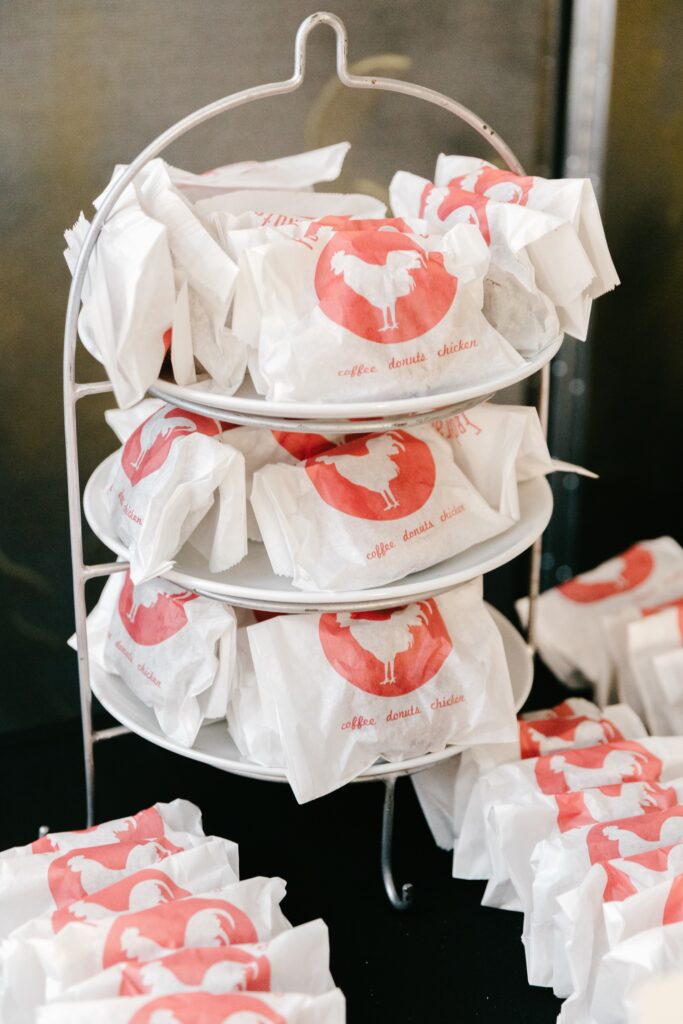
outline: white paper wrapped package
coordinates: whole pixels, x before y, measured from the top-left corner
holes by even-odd
[[[594,746],[562,749],[550,754],[501,765],[481,777],[481,795],[484,819],[488,831],[490,814],[504,803],[532,804],[545,796],[562,798],[557,805],[562,817],[575,823],[585,814],[591,820],[582,792],[603,787],[617,787],[625,783],[662,783],[683,775],[683,744],[672,739],[644,737],[640,739],[612,741]],[[621,729],[643,736],[644,727],[629,708],[621,708]],[[508,878],[505,865],[499,860],[492,864],[493,887]],[[486,842],[493,857],[498,851],[492,834]],[[525,835],[520,841],[528,846],[531,837]]]
[[[679,844],[683,838],[683,806],[676,805],[648,813],[587,826],[550,837],[539,843],[533,853],[531,866],[534,873],[531,913],[525,918],[525,942],[530,981],[536,984],[551,984],[553,969],[553,922],[558,910],[557,899],[576,886],[593,864],[606,862],[649,852],[655,849]],[[609,899],[611,894],[608,890],[604,898]]]
[[[292,577],[294,586],[305,589],[342,590],[379,586],[450,557],[506,529],[512,521],[491,509],[455,464],[449,445],[429,426],[363,437],[296,465],[268,465],[255,474],[250,500],[274,571],[279,575]]]
[[[265,465],[272,463],[281,463],[295,465],[316,455],[343,441],[341,436],[282,431],[270,431],[259,428],[238,426],[227,422],[208,420],[193,414],[192,418],[205,424],[216,424],[217,428],[207,427],[207,435],[242,453],[244,458],[245,490],[247,497],[251,491],[254,473]],[[171,407],[156,399],[146,399],[127,410],[112,409],[105,412],[105,419],[124,445],[132,433],[153,414]],[[247,503],[247,535],[250,540],[261,541],[261,536],[250,503]],[[216,538],[214,543],[219,557],[224,549],[225,538]],[[240,532],[237,528],[237,535],[227,539],[228,547],[235,544]],[[184,444],[184,434],[176,439],[175,444]],[[236,489],[241,492],[242,486]]]
[[[476,227],[460,224],[443,236],[424,234],[424,224],[394,220],[350,221],[338,230],[323,226],[303,238],[289,238],[245,250],[240,263],[241,277],[249,286],[236,294],[232,328],[240,339],[258,349],[259,379],[254,382],[271,400],[332,402],[400,398],[469,385],[523,364],[520,355],[488,323],[481,312],[483,279],[489,260],[487,248]]]
[[[200,988],[216,994],[235,991],[288,991],[319,994],[334,988],[329,969],[329,939],[327,925],[319,919],[284,932],[272,940],[255,944],[183,948],[158,959],[141,963],[129,962],[117,964],[65,991],[59,999],[69,1002],[108,999],[120,996],[157,996]]]
[[[74,921],[94,922],[128,910],[141,910],[165,901],[227,885],[239,880],[237,844],[215,837],[179,837],[175,844],[165,837],[136,843],[118,843],[32,859],[28,865],[17,859],[4,861],[0,870],[1,936],[6,937],[11,931],[16,939],[49,938]]]
[[[607,947],[611,951],[597,967],[594,985],[586,1002],[590,1001],[592,1020],[601,1021],[615,1021],[620,1020],[613,1009],[608,1006],[607,987],[613,976],[610,968],[614,961],[611,956],[618,958],[618,951],[636,936],[644,937],[656,929],[662,933],[661,944],[666,943],[666,933],[683,922],[683,875],[679,875],[637,894],[624,901],[605,904],[604,917]],[[648,952],[651,941],[646,939],[643,943],[634,947],[644,954],[641,970],[649,961]],[[574,1015],[567,1020],[579,1021],[578,1017]],[[672,941],[675,949],[675,936]]]
[[[101,823],[84,830],[47,834],[27,845],[16,847],[0,852],[0,861],[10,858],[50,853],[64,853],[70,850],[121,842],[128,842],[167,836],[174,832],[180,832],[199,837],[203,836],[201,813],[197,807],[188,801],[177,799],[169,803],[158,803],[133,815]]]
[[[652,626],[643,625],[641,621],[671,608],[680,609],[683,605],[683,567],[679,577],[672,580],[669,594],[659,594],[659,604],[652,607],[627,606],[605,617],[605,632],[607,643],[615,669],[616,687],[620,699],[630,704],[643,718],[647,716],[641,693],[641,688],[634,674],[631,651],[644,653],[644,649],[650,646]],[[672,644],[666,643],[662,646],[678,646],[679,640],[674,631]],[[660,727],[650,729],[654,732],[661,732]],[[655,635],[659,634],[659,629],[655,626],[654,631]]]
[[[77,899],[81,899],[123,877],[143,868],[154,866],[176,853],[206,843],[206,837],[168,831],[167,835],[112,843],[100,846],[75,847],[68,851],[6,858],[0,861],[0,938],[4,938],[12,931],[39,915],[53,912]]]
[[[219,1024],[255,1022],[259,1024],[344,1024],[346,1019],[344,997],[339,989],[317,996],[298,993],[280,994],[247,992],[243,993],[216,994],[199,991],[175,993],[171,995],[77,1003],[56,1003],[39,1009],[35,1024]]]
[[[679,647],[673,650],[657,655],[653,660],[653,667],[656,684],[655,691],[660,694],[661,701],[667,712],[668,731],[675,734],[683,734],[683,648]]]
[[[438,187],[451,186],[503,203],[519,205],[557,218],[563,226],[535,241],[527,248],[536,270],[537,284],[558,308],[562,328],[577,338],[585,339],[592,300],[620,284],[609,253],[592,184],[588,179],[547,179],[520,175],[498,169],[480,158],[441,155],[436,164],[435,183]]]
[[[251,162],[219,168],[203,176],[170,167],[159,159],[150,161],[122,194],[103,227],[90,259],[82,295],[79,334],[86,348],[105,365],[118,404],[124,408],[140,400],[157,377],[169,346],[174,373],[180,371],[179,384],[194,382],[194,354],[227,391],[235,391],[243,377],[247,352],[224,327],[238,270],[192,209],[191,200],[239,188],[302,188],[337,177],[349,144],[342,144],[262,164]],[[67,234],[66,261],[73,274],[90,223],[82,216]],[[126,168],[118,165],[114,172],[111,185]],[[94,202],[99,208],[108,189]]]
[[[265,466],[271,464],[297,465],[332,448],[341,438],[336,435],[328,435],[282,431],[271,431],[258,428],[233,426],[229,424],[223,424],[222,442],[243,453],[245,463],[246,485],[246,494],[251,495],[254,474]],[[247,508],[247,533],[250,540],[261,541],[261,536],[251,503]]]
[[[608,701],[613,682],[614,666],[606,636],[605,618],[629,606],[652,607],[673,596],[670,592],[672,586],[679,586],[683,569],[683,550],[672,538],[662,537],[657,539],[642,541],[594,569],[542,594],[538,601],[536,612],[536,633],[539,650],[544,660],[560,679],[571,685],[574,673],[579,673],[581,686],[587,680],[594,684],[597,704],[604,705]],[[523,619],[527,616],[528,599],[516,603]]]
[[[450,442],[456,463],[492,508],[516,521],[520,516],[518,484],[561,469],[593,476],[587,471],[551,458],[536,409],[532,407],[498,405],[486,402],[470,411],[445,420],[432,420],[432,425],[440,435]]]
[[[227,721],[230,734],[241,754],[249,760],[268,766],[281,768],[285,763],[285,754],[283,749],[273,692],[264,679],[261,685],[255,671],[246,626],[274,617],[267,613],[242,612],[239,620],[244,623],[237,631],[237,668],[227,712]]]
[[[602,745],[625,739],[636,739],[645,735],[644,725],[630,709],[617,705],[606,708],[603,713],[596,705],[581,698],[571,698],[547,712],[522,717],[519,722],[519,738],[517,743],[508,747],[494,746],[477,747],[463,754],[461,769],[455,781],[454,798],[454,830],[458,840],[454,847],[453,875],[462,878],[492,878],[493,867],[487,839],[487,809],[498,798],[491,793],[497,775],[488,775],[497,767],[506,763],[535,758],[554,752]],[[540,793],[535,777],[527,771],[517,773],[516,767],[511,765],[511,785],[505,789],[506,799],[517,794]]]
[[[510,205],[465,190],[452,183],[438,188],[428,180],[400,170],[390,183],[390,200],[394,216],[425,219],[430,231],[442,234],[458,223],[475,224],[490,249],[491,258],[484,285],[484,313],[489,322],[520,352],[529,355],[555,340],[561,334],[560,323],[552,302],[538,287],[533,244],[559,232],[565,244],[563,256],[575,258],[569,265],[572,279],[578,274],[585,286],[592,280],[592,268],[573,231],[565,238],[566,226],[555,217],[522,206]],[[540,266],[537,274],[544,280],[544,267]]]
[[[182,746],[192,746],[203,721],[225,717],[234,672],[236,624],[233,610],[227,605],[202,597],[159,578],[134,588],[129,573],[113,574],[107,582],[97,605],[88,618],[89,655],[93,662],[108,672],[118,675],[142,702],[153,709],[162,733]]]
[[[676,664],[682,667],[681,654],[683,639],[683,605],[676,605],[630,623],[626,632],[626,656],[629,676],[643,706],[646,720],[651,731],[662,735],[680,733],[681,711],[680,706],[683,689],[683,674],[675,669]],[[661,670],[661,658],[673,653],[674,657],[663,663],[673,665],[673,671]],[[672,682],[667,686],[666,679]]]
[[[8,939],[0,948],[3,988],[0,994],[0,1011],[3,1024],[18,1024],[31,1021],[36,1007],[59,996],[68,988],[118,963],[150,961],[185,947],[224,946],[262,941],[291,928],[278,907],[286,887],[281,879],[252,878],[202,895],[193,895],[162,903],[144,910],[125,913],[94,923],[74,922],[50,939]]]
[[[558,897],[558,908],[553,923],[553,988],[559,997],[571,996],[562,1013],[563,1022],[582,1021],[589,1007],[596,975],[601,961],[610,948],[605,923],[608,903],[626,901],[640,892],[658,887],[680,875],[683,868],[683,845],[656,848],[630,857],[595,864],[577,886]]]
[[[595,989],[590,1008],[590,1016],[585,1019],[585,1024],[621,1024],[625,1020],[637,1024],[677,1024],[680,1017],[680,1008],[683,997],[683,980],[681,966],[683,959],[683,922],[644,930],[621,943],[602,959],[598,967]]]
[[[479,788],[479,777],[502,763],[540,755],[539,744],[553,743],[557,732],[557,744],[570,743],[576,732],[576,727],[586,718],[599,719],[602,714],[597,706],[581,698],[571,698],[552,708],[529,712],[518,717],[519,737],[513,743],[477,746],[466,751],[457,759],[450,759],[410,778],[437,845],[450,850],[457,846],[466,818],[472,815],[467,827],[471,842],[467,855],[461,859],[454,855],[454,877],[490,877],[490,862],[486,848],[483,813]],[[607,728],[597,727],[588,737],[579,729],[577,745],[590,745],[618,737],[606,734]],[[540,732],[533,724],[537,721],[542,723]],[[466,874],[459,875],[461,865]],[[469,874],[473,871],[482,871],[477,874]],[[564,720],[555,724],[556,719]]]
[[[665,784],[639,781],[556,795],[534,794],[515,802],[500,803],[488,809],[487,826],[490,831],[489,848],[492,852],[494,871],[482,902],[487,906],[498,906],[507,896],[510,882],[516,896],[516,909],[531,910],[533,873],[530,860],[537,844],[553,835],[563,834],[601,822],[652,814],[675,807],[683,798],[683,779],[676,779]]]
[[[300,803],[342,786],[370,766],[380,756],[396,762],[442,749],[450,744],[466,747],[479,742],[502,742],[514,738],[516,727],[510,682],[501,637],[481,600],[481,580],[439,597],[388,611],[279,616],[247,629],[260,689],[269,690],[275,705],[290,783]]]
[[[129,434],[114,463],[107,485],[107,496],[111,521],[117,535],[129,551],[132,579],[139,584],[171,568],[177,553],[187,540],[205,555],[211,572],[221,572],[244,558],[247,549],[245,464],[243,455],[228,443],[220,444],[221,426],[217,421],[163,404]]]
[[[85,299],[79,325],[89,350],[104,362],[111,377],[118,404],[125,406],[139,400],[158,375],[165,351],[170,347],[173,370],[183,366],[184,375],[177,383],[188,384],[195,379],[192,355],[231,393],[243,380],[246,363],[246,350],[225,328],[238,272],[236,264],[218,244],[174,183],[167,165],[158,158],[145,165],[119,199],[94,247],[95,272],[102,267]],[[76,230],[67,233],[67,262],[73,267],[89,225],[82,216]],[[148,236],[155,229],[160,239],[153,255],[130,228],[144,225]],[[148,346],[155,355],[153,361],[143,353]],[[166,325],[161,335],[156,325],[161,319]],[[105,195],[94,201],[99,208]]]
[[[165,226],[142,212],[133,195],[131,205],[119,206],[105,224],[90,258],[82,292],[82,307],[78,323],[80,337],[87,350],[104,365],[118,404],[125,407],[141,399],[147,388],[158,376],[170,339],[175,303],[174,273]],[[90,224],[81,214],[73,228],[65,232],[66,244],[65,257],[72,275]]]

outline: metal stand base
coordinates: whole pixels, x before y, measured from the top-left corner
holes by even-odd
[[[408,909],[413,905],[414,889],[412,883],[405,883],[401,886],[400,895],[393,877],[392,868],[393,829],[394,819],[396,777],[389,777],[384,782],[385,787],[382,820],[381,857],[381,868],[384,885],[388,897],[394,909],[403,911]]]

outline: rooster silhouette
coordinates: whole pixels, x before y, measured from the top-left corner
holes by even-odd
[[[661,847],[679,844],[683,841],[683,817],[675,815],[665,819],[663,823],[658,837],[653,840],[646,840],[635,832],[621,827],[618,823],[607,825],[602,829],[602,834],[609,840],[618,843],[619,857],[628,857]]]
[[[570,790],[583,790],[618,783],[627,778],[642,776],[643,764],[646,760],[644,753],[636,751],[616,749],[609,751],[601,765],[593,767],[573,764],[560,754],[551,756],[549,764],[550,770],[555,773],[564,775],[565,781]]]
[[[134,586],[131,605],[126,614],[129,621],[133,624],[141,606],[148,609],[154,608],[160,599],[168,597],[175,597],[182,602],[185,598],[188,602],[196,596],[159,579],[153,579]]]
[[[658,863],[657,867],[650,866],[640,861],[626,859],[619,865],[617,870],[627,876],[634,884],[640,890],[659,884],[666,877],[675,877],[683,874],[683,845],[679,844],[670,847],[667,855],[664,859],[664,863]]]
[[[119,908],[128,912],[139,912],[164,902],[169,902],[175,898],[174,892],[160,879],[145,879],[135,884],[129,891],[126,908]],[[112,912],[109,908],[96,901],[100,893],[96,892],[94,899],[76,900],[68,906],[69,913],[74,917],[89,922],[95,922],[110,916]]]
[[[430,623],[428,606],[415,603],[395,612],[387,619],[375,619],[353,618],[354,613],[337,613],[337,622],[341,627],[349,629],[353,638],[360,647],[381,662],[384,668],[384,678],[379,685],[395,684],[395,660],[398,655],[407,651],[412,647],[415,639],[414,630]]]
[[[195,421],[181,415],[163,416],[157,413],[144,422],[141,427],[139,435],[140,445],[140,450],[135,460],[130,463],[132,469],[139,470],[158,437],[164,438],[174,432],[178,434],[188,434],[198,430]]]
[[[398,299],[411,293],[415,287],[415,281],[412,275],[413,271],[426,267],[426,260],[421,252],[413,249],[388,251],[385,264],[370,264],[354,254],[341,251],[336,251],[331,260],[331,269],[336,276],[342,276],[345,283],[349,288],[382,312],[383,322],[380,332],[396,330],[399,326],[396,317],[396,304]]]
[[[236,924],[226,911],[209,907],[195,912],[189,919],[185,927],[182,942],[182,947],[213,947],[230,945],[229,937]],[[121,947],[127,957],[141,961],[156,960],[167,954],[172,947],[163,946],[147,936],[143,935],[137,927],[131,925],[121,932]]]
[[[68,862],[69,870],[79,875],[81,885],[86,894],[91,894],[111,885],[130,874],[159,862],[168,856],[168,851],[154,841],[133,846],[128,856],[125,867],[121,869],[110,869],[96,860],[80,854],[70,858]]]
[[[621,818],[636,816],[649,808],[655,808],[659,806],[657,789],[646,783],[627,783],[620,787],[620,792],[615,795],[609,795],[598,789],[584,791],[584,804],[589,815],[595,822],[614,820]]]
[[[365,442],[366,452],[361,454],[325,454],[317,456],[316,462],[334,466],[339,474],[353,484],[380,494],[386,503],[384,512],[399,507],[400,503],[392,493],[391,484],[400,474],[400,469],[394,460],[396,456],[405,450],[405,444],[398,434],[390,432],[369,438]]]
[[[244,965],[233,960],[226,960],[211,964],[205,972],[201,981],[202,990],[216,994],[227,993],[241,989],[240,983],[244,975]],[[166,964],[168,957],[142,964],[139,969],[141,982],[146,991],[158,994],[169,994],[186,990],[187,986]]]
[[[529,723],[525,723],[529,740],[536,745],[540,755],[547,755],[556,750],[592,746],[604,742],[606,737],[604,722],[587,719],[577,725],[573,735],[566,739],[560,735],[547,735]]]

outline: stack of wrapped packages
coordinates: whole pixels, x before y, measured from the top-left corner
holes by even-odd
[[[350,594],[394,583],[496,537],[521,520],[524,483],[566,466],[551,460],[535,410],[487,403],[451,419],[361,436],[286,432],[230,424],[144,397],[160,376],[177,399],[241,395],[332,408],[335,403],[377,403],[450,392],[523,377],[528,360],[556,351],[564,331],[585,339],[592,300],[617,285],[590,181],[518,176],[477,159],[441,155],[432,182],[400,170],[389,187],[392,210],[371,196],[311,191],[340,175],[347,143],[264,163],[239,163],[197,176],[152,159],[119,196],[93,248],[82,293],[79,335],[111,379],[118,408],[106,416],[122,446],[109,462],[104,497],[111,530],[130,569],[111,576],[88,622],[90,660],[154,711],[160,731],[178,747],[192,747],[204,723],[223,720],[244,759],[284,769],[299,802],[314,799],[358,777],[380,757],[395,762],[451,747],[464,752],[456,781],[431,776],[433,821],[455,847],[456,875],[490,878],[486,903],[525,910],[531,980],[555,984],[580,1007],[600,1005],[600,977],[591,973],[632,925],[603,926],[602,908],[632,906],[624,887],[641,881],[613,882],[613,858],[644,854],[675,823],[680,783],[676,739],[647,739],[638,715],[622,704],[606,709],[578,700],[518,724],[503,644],[477,579],[446,593],[387,610],[280,614],[240,611],[163,579],[189,548],[213,574],[228,572],[260,543],[274,573],[304,591]],[[160,959],[163,942],[204,947],[204,927],[236,929],[243,916],[263,915],[237,942],[258,942],[282,931],[279,881],[202,881],[197,891],[226,886],[218,898],[240,911],[203,913],[207,901],[191,888],[173,900],[181,876],[157,890],[170,919],[144,932],[138,919],[161,910],[118,913],[118,897],[91,905],[82,871],[64,909],[49,902],[14,922],[2,967],[8,1023],[15,998],[50,1001],[38,1021],[188,1021],[192,999],[208,1024],[231,1016],[217,1001],[257,997],[160,991],[152,1010],[140,980],[186,987],[203,971],[194,962],[177,975]],[[344,1010],[339,994],[317,995],[330,986],[326,968],[300,953],[296,966],[311,996],[259,996],[258,1020],[337,1021]],[[67,236],[67,261],[73,272],[89,226],[83,215]],[[275,967],[297,928],[267,946],[275,976],[293,979]],[[92,999],[127,994],[101,1013]],[[215,839],[173,857],[201,857]],[[230,968],[230,977],[262,978],[258,970]],[[664,860],[647,869],[669,879]],[[190,920],[174,912],[199,903]],[[48,909],[53,914],[26,925],[25,919]]]
[[[111,576],[87,624],[92,663],[115,676],[155,713],[161,732],[182,747],[192,746],[203,723],[225,718],[242,756],[265,765],[284,767],[297,799],[307,801],[349,782],[380,758],[396,761],[444,749],[514,741],[516,729],[512,692],[501,636],[482,598],[481,578],[430,599],[387,610],[272,615],[243,611],[186,590],[160,577],[184,542],[206,553],[210,566],[249,536],[261,536],[272,561],[302,586],[363,588],[404,577],[512,525],[520,518],[519,484],[563,466],[550,458],[535,409],[484,404],[472,412],[425,426],[335,444],[332,438],[235,427],[148,400],[128,410],[110,410],[106,417],[124,444],[113,459],[106,494],[113,528],[128,552],[130,570]]]
[[[31,844],[0,853],[0,1018],[4,1024],[188,1024],[222,1024],[230,1020],[285,1024],[345,1024],[345,1002],[330,976],[328,929],[321,919],[293,928],[279,909],[286,890],[282,879],[257,877],[239,881],[237,844],[204,834],[199,809],[184,800],[156,804],[130,817],[107,822],[84,831],[49,834]]]
[[[307,592],[346,595],[394,583],[498,536],[522,516],[521,486],[566,465],[551,460],[535,409],[487,404],[448,420],[361,436],[299,433],[236,425],[144,397],[160,374],[200,398],[207,390],[226,396],[244,385],[270,401],[303,403],[376,402],[465,388],[520,369],[528,358],[559,341],[565,330],[584,338],[592,300],[617,284],[590,182],[521,177],[466,158],[440,156],[433,183],[399,171],[389,185],[392,211],[372,196],[311,190],[338,177],[349,145],[341,144],[268,162],[234,164],[197,176],[152,159],[123,191],[110,212],[88,262],[79,321],[80,339],[107,370],[118,406],[106,415],[122,446],[109,460],[103,496],[111,532],[130,570],[112,575],[88,621],[90,659],[154,711],[160,731],[178,747],[192,747],[204,723],[225,720],[243,758],[284,769],[299,801],[311,800],[352,780],[380,758],[396,761],[441,750],[513,742],[517,731],[511,685],[500,634],[483,600],[481,579],[448,593],[383,611],[271,615],[240,611],[163,579],[188,553],[213,575],[230,571],[259,544],[274,573]],[[89,227],[83,215],[67,235],[66,260],[73,271]]]
[[[570,686],[592,687],[598,703],[603,704],[615,695],[632,706],[644,719],[651,731],[663,734],[683,733],[683,548],[669,536],[640,542],[594,569],[544,593],[539,600],[537,610],[537,638],[540,654],[557,677]],[[523,601],[518,604],[522,618],[527,614],[527,603]]]
[[[88,350],[104,364],[119,406],[126,408],[141,400],[164,366],[178,385],[234,394],[248,375],[255,391],[270,400],[325,403],[397,399],[467,387],[523,367],[526,359],[570,333],[585,339],[592,300],[618,284],[589,180],[548,180],[503,172],[482,160],[442,155],[437,162],[434,183],[405,172],[397,172],[389,187],[393,216],[373,196],[312,192],[312,185],[332,181],[340,174],[349,144],[344,143],[265,163],[241,163],[196,176],[155,159],[146,164],[117,200],[97,240],[83,289],[79,333]],[[66,260],[73,271],[89,226],[84,215],[67,234]]]
[[[681,617],[683,551],[670,537],[641,542],[607,563],[540,596],[538,609],[539,641],[545,659],[567,682],[592,681],[597,695],[607,699],[615,689],[624,702],[600,708],[588,700],[573,696],[554,708],[521,716],[515,743],[468,750],[455,762],[414,777],[414,784],[437,843],[453,850],[454,877],[487,880],[483,905],[524,913],[523,940],[530,984],[551,987],[564,1002],[558,1024],[626,1024],[638,1000],[638,989],[644,980],[679,967],[683,956],[683,743],[680,714],[683,686]],[[662,684],[661,663],[672,666],[668,687]],[[653,734],[649,735],[633,705],[643,712]]]

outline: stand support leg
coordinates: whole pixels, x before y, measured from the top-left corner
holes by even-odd
[[[383,881],[387,895],[393,907],[398,910],[406,910],[412,906],[414,893],[412,883],[403,883],[400,896],[393,877],[392,867],[393,825],[394,821],[395,789],[396,780],[393,776],[384,780],[385,789],[383,807],[381,850],[381,866]]]
[[[84,767],[85,773],[87,822],[87,827],[92,827],[95,823],[95,777],[94,754],[94,745],[91,704],[91,695],[88,690],[87,699],[87,713],[83,709],[83,724]]]
[[[533,654],[536,652],[536,626],[537,602],[540,591],[541,561],[543,546],[543,536],[541,535],[535,542],[531,551],[531,556],[529,582],[529,601],[527,631],[527,642]],[[548,432],[549,400],[550,396],[550,364],[546,364],[540,372],[539,389],[537,404],[537,409],[541,425],[546,439]]]

